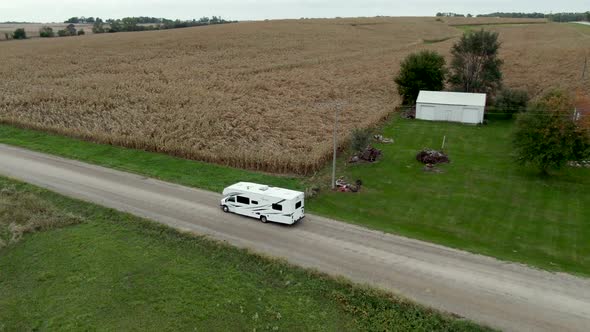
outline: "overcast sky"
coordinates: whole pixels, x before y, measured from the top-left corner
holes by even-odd
[[[73,16],[89,16],[105,18],[121,18],[127,16],[146,16],[188,19],[216,15],[228,19],[249,20],[310,17],[349,17],[382,15],[387,16],[433,16],[437,11],[478,14],[498,11],[547,12],[584,12],[590,10],[590,0],[418,0],[269,0],[59,0],[55,1],[41,0],[0,0],[0,21],[59,22]]]

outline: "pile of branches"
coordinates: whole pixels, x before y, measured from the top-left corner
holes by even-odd
[[[340,192],[351,192],[355,193],[361,190],[362,182],[360,179],[356,180],[354,184],[348,183],[341,175],[336,181],[336,190]]]
[[[375,162],[382,154],[382,151],[371,146],[368,146],[368,147],[352,156],[349,161],[351,163],[355,163],[361,161],[371,162]]]
[[[382,151],[373,147],[369,146],[367,148],[359,153],[358,156],[360,159],[365,161],[372,162],[376,161],[381,155]]]
[[[449,163],[450,161],[447,155],[440,151],[429,149],[423,149],[416,155],[416,159],[421,162],[425,164],[431,164],[431,165],[443,163]]]

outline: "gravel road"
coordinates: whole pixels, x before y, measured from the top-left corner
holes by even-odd
[[[218,208],[220,194],[185,187],[136,175],[34,152],[0,144],[0,174],[34,184],[65,195],[135,214],[183,230],[202,234],[270,256],[283,258],[292,263],[387,290],[434,308],[454,313],[477,322],[507,331],[588,331],[590,327],[590,280],[565,274],[545,272],[527,267],[424,242],[384,233],[308,214],[304,221],[294,226],[261,223],[255,220],[224,213]]]

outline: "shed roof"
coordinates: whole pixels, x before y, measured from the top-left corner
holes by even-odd
[[[278,198],[282,199],[286,199],[290,200],[298,197],[305,193],[301,192],[277,187],[271,187],[266,185],[248,182],[239,182],[226,188],[226,190],[234,190],[259,194]]]
[[[417,101],[417,103],[437,104],[450,105],[480,106],[486,106],[486,94],[478,93],[447,92],[445,91],[428,91],[422,90],[419,94]]]

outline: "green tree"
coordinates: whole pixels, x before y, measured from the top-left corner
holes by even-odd
[[[26,32],[24,28],[19,28],[15,30],[12,35],[13,39],[26,39],[27,37]]]
[[[123,27],[122,26],[120,20],[108,20],[109,27],[108,32],[110,33],[114,33],[118,32],[123,31]]]
[[[77,17],[72,17],[70,18],[63,23],[72,23],[76,24],[80,23],[80,19]]]
[[[400,71],[395,80],[398,88],[398,92],[402,98],[403,105],[414,105],[420,91],[421,90],[441,91],[444,87],[445,77],[447,72],[445,66],[445,59],[439,54],[433,51],[422,51],[418,53],[411,54],[402,61]]]
[[[134,31],[138,30],[138,21],[136,18],[130,17],[126,17],[121,20],[121,24],[122,26],[121,30],[126,31]]]
[[[47,26],[43,26],[39,31],[39,34],[41,38],[48,38],[55,37],[55,34],[52,28]]]
[[[103,20],[97,17],[94,22],[92,29],[92,32],[97,34],[99,33],[103,33],[105,32]]]
[[[549,170],[561,168],[568,161],[582,160],[590,155],[590,136],[586,130],[580,126],[573,118],[573,103],[569,97],[562,92],[551,92],[528,111],[519,115],[513,140],[516,151],[517,160],[521,165],[532,164],[538,168],[542,174],[548,174]]]
[[[69,24],[66,28],[66,30],[69,36],[75,36],[77,35],[77,31],[74,24]]]
[[[452,51],[451,73],[449,78],[449,82],[456,91],[494,94],[501,87],[502,81],[501,67],[503,62],[498,57],[498,53],[500,46],[498,39],[498,33],[487,31],[483,30],[472,32],[466,32],[456,44],[452,47]]]

